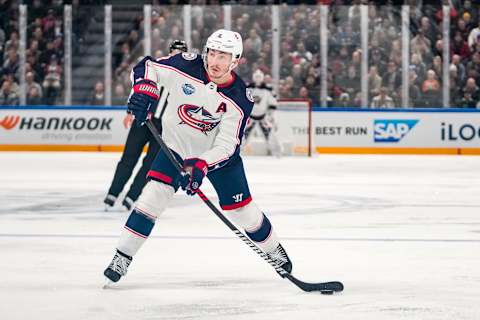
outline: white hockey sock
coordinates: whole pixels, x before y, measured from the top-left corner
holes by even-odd
[[[268,252],[275,250],[279,243],[278,237],[268,219],[253,201],[245,206],[235,210],[230,211],[226,211],[228,218],[238,226],[244,229],[248,237],[254,241],[263,251]]]
[[[158,216],[162,213],[173,196],[175,191],[171,186],[155,181],[151,180],[145,186],[135,208],[130,215],[120,236],[117,249],[129,256],[134,256],[138,251],[150,234],[153,227]]]

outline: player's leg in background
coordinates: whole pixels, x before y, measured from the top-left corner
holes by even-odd
[[[282,148],[280,143],[275,132],[275,124],[273,119],[267,116],[262,119],[259,125],[266,140],[268,152],[268,154],[278,157],[280,157],[282,153]]]
[[[127,273],[127,269],[133,257],[138,251],[149,236],[155,224],[157,218],[165,209],[176,191],[178,191],[180,175],[167,157],[164,152],[160,151],[157,155],[148,174],[149,180],[145,186],[134,208],[130,214],[121,233],[116,252],[110,264],[104,272],[105,276],[112,281],[116,282]]]
[[[129,131],[125,145],[125,147],[120,160],[116,168],[113,179],[109,188],[108,193],[104,201],[105,205],[112,207],[114,204],[116,199],[123,189],[129,179],[136,164],[141,154],[144,147],[148,141],[148,128],[145,126],[141,126],[133,122]]]
[[[149,145],[147,153],[143,160],[141,168],[138,171],[122,203],[123,206],[128,210],[130,210],[134,203],[138,198],[142,191],[147,181],[147,174],[150,169],[153,162],[157,154],[160,149],[159,145],[153,137],[150,132],[148,133],[149,139]],[[156,123],[157,128],[160,132],[159,123]]]
[[[268,218],[258,207],[252,199],[243,166],[242,159],[239,157],[231,163],[220,169],[210,172],[207,176],[214,187],[219,197],[220,205],[224,212],[226,217],[239,227],[245,230],[246,235],[274,260],[287,271],[290,272],[292,268],[292,264],[278,238]]]
[[[248,141],[251,135],[256,124],[256,121],[251,118],[249,118],[245,127],[243,141],[242,140],[241,151],[244,153],[248,144]]]

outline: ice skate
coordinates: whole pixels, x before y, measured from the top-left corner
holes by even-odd
[[[131,198],[127,197],[126,196],[122,202],[122,205],[127,209],[125,210],[130,211],[132,208],[134,204],[134,202]]]
[[[108,194],[103,201],[105,205],[105,211],[107,211],[113,207],[117,198],[116,196],[109,194]]]
[[[133,258],[125,254],[118,250],[117,250],[115,255],[112,260],[109,266],[105,269],[104,274],[107,279],[113,283],[115,283],[119,281],[121,277],[127,275],[127,270]],[[108,283],[103,288],[107,287],[109,283]]]
[[[265,253],[269,256],[268,257],[275,261],[279,266],[289,273],[291,273],[292,269],[292,263],[287,254],[285,250],[281,244],[277,244],[279,245],[273,251]]]

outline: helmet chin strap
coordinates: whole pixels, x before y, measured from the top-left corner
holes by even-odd
[[[233,60],[229,67],[229,72],[231,72],[234,68],[238,66],[238,60],[234,60],[234,62]]]

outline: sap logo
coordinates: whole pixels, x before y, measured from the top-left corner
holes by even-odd
[[[182,85],[183,93],[184,91],[185,95],[190,95],[194,93],[195,91],[195,87],[192,85],[188,83],[186,83]]]
[[[18,116],[6,116],[1,120],[0,121],[0,126],[6,129],[6,130],[10,130],[14,128],[19,122],[20,121],[20,117]]]
[[[380,120],[374,120],[374,142],[398,142],[417,124],[419,120],[409,120],[403,119],[399,120],[384,119]]]

